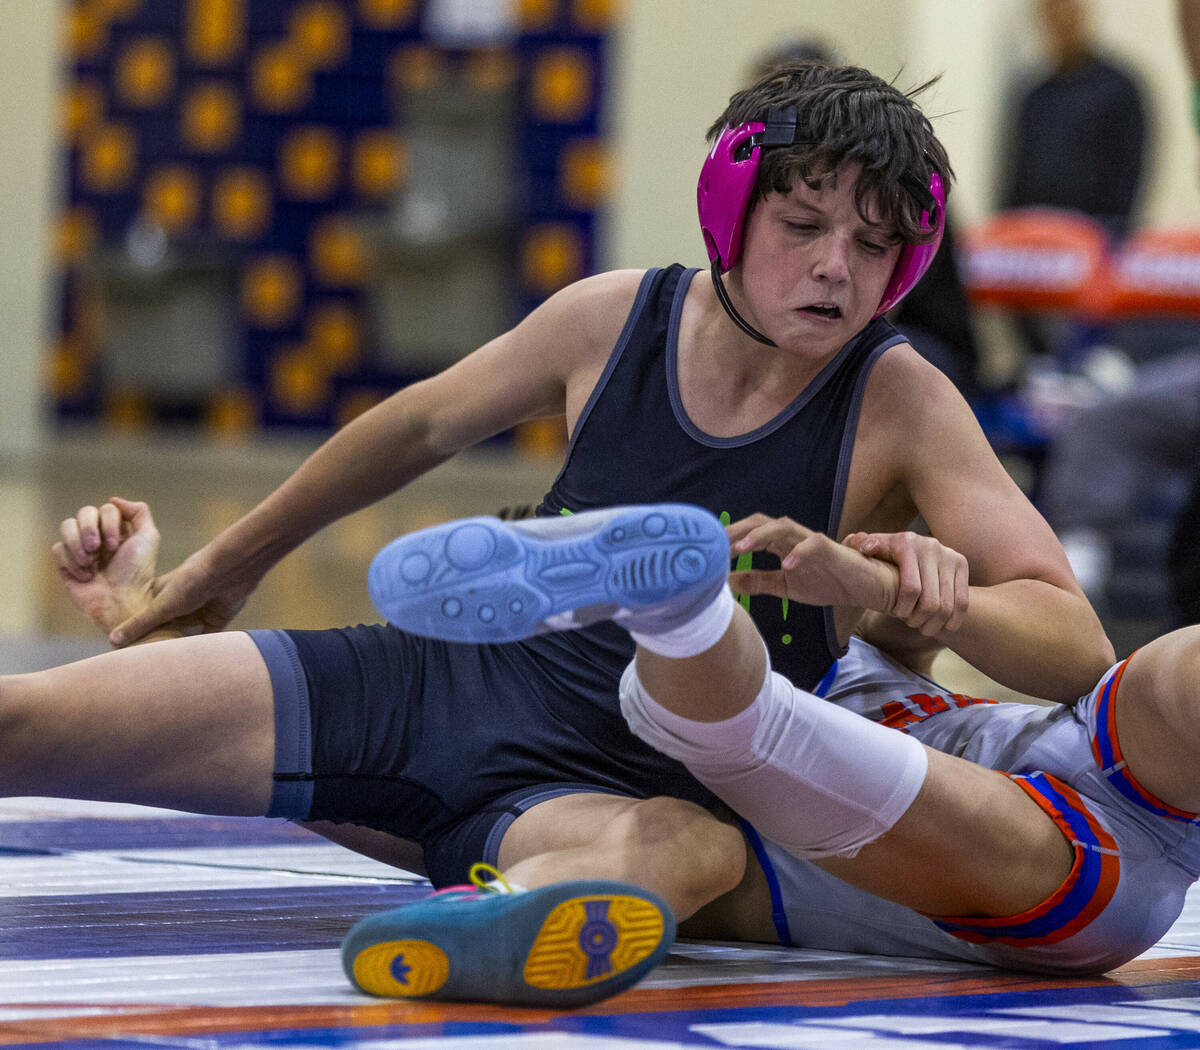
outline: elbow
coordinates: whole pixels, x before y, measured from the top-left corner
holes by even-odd
[[[1116,652],[1113,644],[1101,626],[1095,650],[1099,655],[1100,676],[1104,674],[1117,660]]]
[[[1079,654],[1081,658],[1079,664],[1084,670],[1077,686],[1063,702],[1071,702],[1090,692],[1117,660],[1114,646],[1103,629],[1098,625],[1093,637],[1087,641],[1086,648]]]
[[[1087,613],[1080,624],[1078,637],[1090,667],[1095,671],[1094,679],[1098,680],[1116,661],[1115,648],[1097,614],[1090,604],[1081,595],[1080,599]]]
[[[1059,695],[1044,698],[1069,705],[1089,693],[1116,661],[1115,649],[1094,611],[1088,605],[1086,621],[1074,628],[1062,648],[1062,654],[1069,658],[1069,663],[1062,665],[1066,672],[1059,684]]]

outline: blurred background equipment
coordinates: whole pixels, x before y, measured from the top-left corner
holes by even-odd
[[[602,109],[611,15],[607,4],[367,0],[132,0],[104,3],[76,0],[68,5],[69,72],[64,89],[67,142],[58,296],[61,333],[54,369],[57,416],[72,421],[102,420],[125,431],[156,423],[202,423],[215,432],[248,433],[260,428],[337,426],[401,385],[440,369],[506,329],[554,290],[596,268],[596,224],[607,191]]]

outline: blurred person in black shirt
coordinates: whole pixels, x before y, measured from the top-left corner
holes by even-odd
[[[1008,208],[1042,205],[1080,211],[1098,220],[1117,238],[1127,233],[1144,171],[1146,122],[1141,89],[1131,74],[1097,53],[1084,0],[1037,0],[1044,45],[1051,65],[1049,74],[1026,91],[1016,103],[1009,161],[1011,168],[1002,203]]]

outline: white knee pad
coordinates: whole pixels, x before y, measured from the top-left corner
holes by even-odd
[[[663,707],[648,694],[631,663],[621,681],[621,708],[634,734],[657,749],[685,764],[695,777],[765,835],[798,857],[809,859],[831,856],[850,857],[891,828],[910,806],[924,781],[928,761],[922,744],[907,735],[875,723],[799,689],[778,673],[770,672],[752,705],[731,719],[707,723],[684,719]]]

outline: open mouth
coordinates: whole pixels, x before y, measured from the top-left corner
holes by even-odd
[[[835,305],[813,305],[807,307],[801,308],[801,312],[813,314],[828,319],[841,319],[842,313],[839,307]]]

